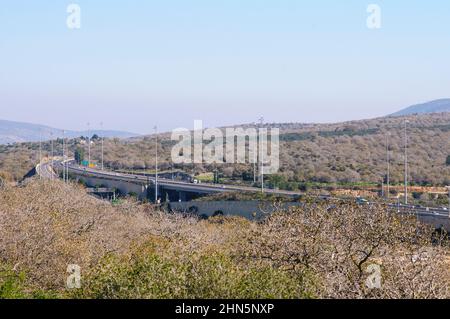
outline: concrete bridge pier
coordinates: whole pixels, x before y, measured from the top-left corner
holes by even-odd
[[[190,197],[187,192],[183,191],[179,191],[170,189],[166,189],[163,187],[158,186],[158,196],[161,200],[161,202],[165,202],[169,201],[172,202],[185,201],[189,199]],[[155,198],[155,193],[154,186],[153,184],[149,193],[149,199],[154,200]]]
[[[175,190],[171,188],[166,188],[162,186],[158,186],[158,197],[160,198],[161,202],[165,202],[170,201],[170,202],[189,201],[193,199],[197,198],[203,194],[198,194],[181,190]],[[147,200],[155,202],[155,184],[150,184],[147,190]]]
[[[182,191],[178,192],[179,197],[178,201],[182,202],[186,201],[186,193],[184,192],[180,192]]]

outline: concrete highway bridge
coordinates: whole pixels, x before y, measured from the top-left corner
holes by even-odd
[[[99,188],[114,189],[123,195],[134,194],[141,200],[146,199],[155,200],[155,176],[134,175],[101,170],[79,166],[72,160],[65,161],[59,160],[55,160],[52,165],[52,161],[46,161],[36,166],[36,173],[44,178],[51,179],[55,179],[60,177],[57,171],[62,172],[64,167],[68,170],[70,178],[81,181],[89,187]],[[180,181],[168,179],[158,178],[158,196],[163,202],[167,199],[172,202],[186,202],[203,195],[231,192],[241,192],[260,193],[261,189],[253,187],[226,185],[200,184],[196,184],[184,181]],[[414,214],[420,221],[434,225],[437,229],[442,228],[450,232],[450,211],[442,208],[435,208],[390,204],[391,209],[397,209],[400,214]],[[269,189],[264,189],[267,194],[281,195],[290,197],[294,199],[300,197],[303,193],[289,191]],[[245,215],[249,212],[242,212],[241,215]],[[372,204],[368,202],[365,204]]]
[[[144,199],[155,200],[155,189],[156,185],[154,176],[147,176],[121,173],[101,170],[79,166],[72,160],[65,161],[59,160],[55,160],[52,165],[51,161],[47,161],[41,164],[36,167],[36,172],[45,178],[60,178],[58,172],[62,172],[64,164],[71,178],[82,182],[91,187],[116,188],[122,195],[135,194],[140,199]],[[261,188],[242,186],[194,183],[158,177],[158,196],[163,202],[167,198],[171,201],[188,201],[200,196],[217,193],[240,192],[261,193]],[[303,194],[298,192],[270,189],[265,189],[265,193],[296,198]]]

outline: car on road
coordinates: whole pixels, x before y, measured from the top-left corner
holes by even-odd
[[[361,197],[359,197],[356,199],[356,203],[360,205],[369,205],[370,203],[369,201]]]

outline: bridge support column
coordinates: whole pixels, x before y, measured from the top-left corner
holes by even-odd
[[[186,193],[181,191],[179,193],[178,191],[179,197],[179,201],[183,201],[182,202],[186,201]]]

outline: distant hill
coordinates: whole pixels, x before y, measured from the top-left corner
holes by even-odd
[[[401,116],[415,114],[437,113],[450,112],[450,99],[441,99],[421,104],[414,105],[406,108],[400,111],[390,115],[391,116]]]
[[[42,125],[10,121],[0,120],[0,144],[27,142],[38,142],[41,134],[43,140],[49,140],[53,138],[61,138],[63,134],[62,130]],[[128,138],[140,135],[137,134],[119,131],[111,131],[107,130],[105,131],[93,130],[89,132],[91,136],[95,134],[99,136],[107,137]],[[87,131],[66,131],[64,135],[68,138],[72,138],[89,135]]]

